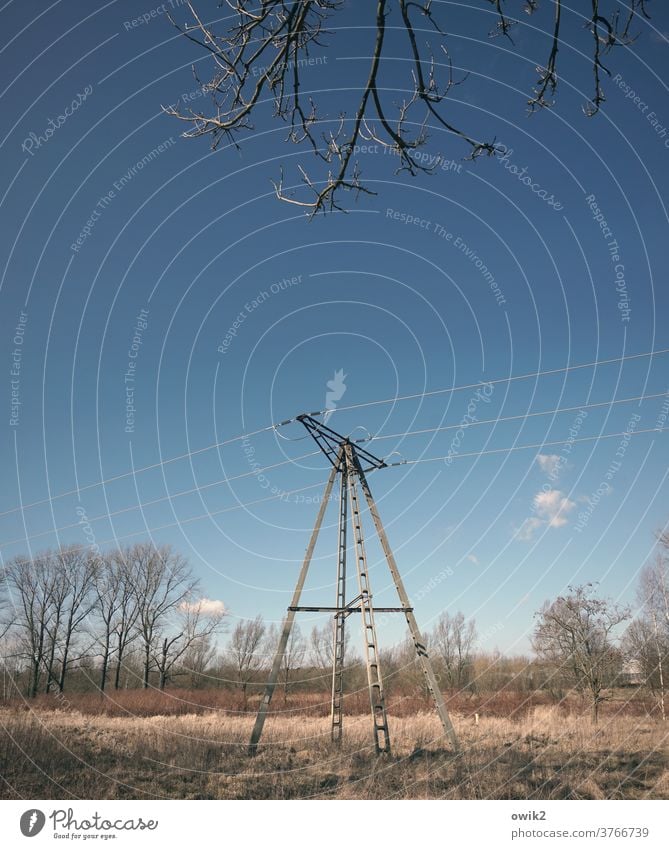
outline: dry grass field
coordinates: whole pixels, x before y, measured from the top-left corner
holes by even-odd
[[[345,717],[345,740],[339,749],[330,743],[327,717],[287,711],[269,715],[259,755],[250,760],[245,752],[254,714],[205,708],[188,710],[188,700],[181,700],[178,714],[138,715],[127,707],[105,712],[77,708],[49,709],[43,706],[0,708],[0,773],[3,798],[145,798],[246,799],[344,798],[381,799],[399,798],[532,799],[665,799],[669,797],[669,730],[666,725],[635,710],[610,708],[596,727],[584,716],[563,707],[529,704],[513,718],[483,713],[477,726],[471,713],[454,712],[453,717],[463,750],[455,757],[436,742],[441,726],[431,711],[390,713],[392,756],[375,757],[370,745],[370,718],[365,713]]]

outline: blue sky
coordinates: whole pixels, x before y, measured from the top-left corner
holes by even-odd
[[[160,4],[112,2],[97,7],[78,1],[31,7],[14,1],[3,8],[3,127],[1,335],[5,366],[0,539],[3,558],[67,542],[113,545],[148,538],[172,544],[190,558],[210,597],[223,599],[233,616],[280,618],[289,598],[327,474],[327,462],[298,424],[204,451],[198,449],[326,405],[327,383],[335,380],[338,408],[496,380],[483,401],[474,388],[333,412],[328,424],[341,432],[382,436],[457,425],[468,410],[485,423],[466,429],[452,463],[429,461],[377,471],[369,477],[420,621],[428,628],[443,609],[476,617],[483,647],[525,652],[536,609],[571,583],[599,580],[604,594],[632,602],[636,576],[651,552],[655,531],[667,521],[669,443],[664,432],[568,441],[662,427],[669,389],[667,357],[618,359],[668,347],[666,270],[669,101],[666,88],[668,12],[657,4],[635,45],[613,54],[602,114],[588,120],[581,109],[591,86],[586,36],[570,12],[557,107],[527,118],[526,101],[547,48],[544,15],[524,20],[514,42],[489,38],[490,3],[440,3],[454,67],[471,76],[448,97],[448,119],[508,147],[507,158],[466,161],[464,145],[431,127],[425,153],[444,159],[432,176],[396,175],[392,157],[371,150],[359,153],[363,177],[377,195],[346,198],[348,213],[307,220],[299,208],[277,202],[271,185],[283,165],[289,186],[314,157],[285,141],[286,130],[264,110],[238,152],[179,137],[184,127],[160,109],[198,91],[189,66],[207,70],[199,53],[173,33]],[[371,17],[349,5],[304,82],[331,121],[348,108],[368,66]],[[379,455],[415,461],[448,455],[457,429],[374,440],[368,447]],[[334,509],[318,546],[305,603],[334,604]],[[381,80],[391,104],[408,85],[405,48],[391,29],[391,55]],[[380,551],[370,538],[371,581],[378,604],[395,603]],[[50,134],[45,129],[75,100],[73,113]],[[204,0],[197,7],[210,20],[222,12]],[[388,638],[401,637],[400,623],[383,623]],[[566,372],[564,367],[604,360],[613,362]],[[508,377],[562,369],[551,374],[506,382]],[[240,507],[296,488],[294,495]],[[284,462],[260,476],[245,473]]]

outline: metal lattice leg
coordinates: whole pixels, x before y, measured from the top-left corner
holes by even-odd
[[[249,755],[255,755],[262,732],[266,716],[278,678],[295,616],[295,609],[298,605],[326,510],[331,496],[333,485],[339,469],[334,465],[325,488],[323,498],[298,579],[287,615],[284,621],[283,628],[266,687],[256,718],[249,745]]]
[[[419,629],[394,557],[370,489],[363,471],[356,457],[350,461],[360,479],[362,488],[396,588],[403,608],[409,629],[426,682],[444,729],[455,752],[459,751],[459,742],[453,726],[429,657],[426,645]]]
[[[338,553],[336,599],[336,612],[334,617],[333,640],[332,704],[331,709],[331,738],[333,742],[340,743],[342,735],[343,711],[343,682],[345,639],[345,628],[346,614],[344,613],[346,589],[347,522],[347,509],[348,499],[347,490],[348,464],[344,456],[340,465],[341,482],[340,488],[338,539]]]
[[[390,741],[382,678],[380,666],[372,600],[357,492],[356,476],[353,472],[352,449],[347,443],[346,453],[351,471],[348,477],[351,506],[351,518],[356,550],[356,558],[360,595],[360,604],[367,670],[376,753],[390,753]]]

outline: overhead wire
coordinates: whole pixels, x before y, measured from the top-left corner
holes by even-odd
[[[153,534],[169,528],[178,527],[196,521],[275,500],[288,500],[289,496],[325,486],[325,480],[321,482],[290,490],[286,490],[275,494],[248,502],[233,505],[158,526],[115,536],[105,540],[98,541],[93,545],[89,542],[83,544],[68,546],[75,550],[82,550],[94,548],[99,549],[101,546],[127,539],[142,534]],[[18,558],[13,562],[27,563],[31,560]],[[22,539],[31,539],[31,536],[27,536]]]
[[[78,495],[82,492],[148,471],[185,459],[268,432],[276,431],[297,421],[295,416],[215,443],[118,474],[40,499],[13,507],[0,512],[0,517],[6,516],[45,504],[50,504],[59,499],[72,495]],[[539,377],[625,361],[657,356],[669,353],[669,347],[636,354],[622,355],[618,357],[595,360],[585,363],[526,373],[472,383],[387,398],[336,407],[338,412],[444,394],[449,394],[488,385],[493,385]],[[325,409],[309,413],[312,416],[323,415],[331,410]]]
[[[266,472],[288,464],[292,464],[316,455],[321,454],[320,449],[294,458],[287,459],[274,464],[259,468],[204,484],[191,488],[121,508],[110,512],[87,518],[88,523],[105,519],[110,519],[114,517],[133,510],[141,509],[185,495],[194,494],[210,488],[241,479],[262,474]],[[8,541],[2,544],[7,545],[21,542],[25,539],[33,539],[53,533],[65,531],[80,526],[82,522],[78,521],[66,525],[33,534],[28,537],[22,537]]]
[[[184,490],[179,491],[88,518],[88,522],[110,519],[127,512],[148,507],[186,495],[194,494],[213,487],[249,477],[256,476],[280,467],[298,462],[320,454],[320,449],[292,458],[283,460],[277,463],[220,479]],[[552,409],[492,419],[475,421],[467,424],[467,429],[476,425],[494,424],[537,416],[541,416],[581,410],[664,397],[667,393],[655,393],[620,399],[615,399],[570,407]],[[371,436],[352,441],[355,445],[375,440],[398,438],[461,428],[461,423],[432,428],[406,431],[394,434],[384,434],[377,436]],[[80,526],[80,522],[74,522],[69,524],[30,535],[31,540],[54,533],[65,531]],[[9,545],[24,541],[24,536],[3,543]],[[386,468],[396,464],[386,463]]]
[[[381,468],[389,468],[426,463],[513,452],[522,450],[562,446],[567,444],[597,441],[607,439],[633,436],[648,433],[664,433],[669,429],[656,427],[615,433],[548,441],[470,452],[460,452],[428,458],[407,459],[385,464]],[[182,520],[116,537],[112,540],[103,541],[99,545],[143,533],[154,533],[161,530],[239,509],[274,500],[320,486],[322,484],[315,484],[244,503],[212,511]],[[62,528],[52,529],[12,540],[3,545],[9,545],[33,539],[80,525],[76,523]],[[125,508],[112,514],[104,514],[87,521],[94,521],[109,518],[120,513],[145,506],[143,503],[129,508]],[[320,450],[306,455],[298,459],[318,455]],[[287,460],[266,469],[286,464],[293,461]],[[157,499],[163,502],[172,496]],[[240,477],[245,477],[249,474],[245,473]],[[80,548],[91,547],[85,545]],[[232,477],[227,480],[236,479]]]
[[[601,407],[608,407],[613,405],[654,399],[667,396],[667,392],[661,392],[620,399],[613,399],[568,407],[524,413],[509,416],[478,420],[466,423],[466,428],[488,424],[494,424],[548,415]],[[406,436],[421,435],[462,428],[462,423],[449,425],[405,431],[392,434],[380,434],[350,441],[357,444],[394,438],[402,438]]]
[[[483,379],[469,384],[432,390],[400,396],[392,397],[380,400],[359,403],[348,405],[337,405],[337,412],[345,411],[383,404],[450,393],[467,389],[473,389],[488,385],[493,385],[566,372],[602,365],[636,359],[661,355],[669,352],[668,348],[653,351],[593,361],[586,363],[544,370],[488,380]],[[328,409],[310,413],[312,416],[324,414]]]
[[[544,441],[536,443],[495,449],[487,449],[475,452],[460,452],[434,457],[403,460],[386,464],[387,468],[406,465],[412,465],[429,462],[440,461],[492,454],[507,453],[519,450],[535,448],[543,448],[575,443],[594,441],[619,437],[631,437],[644,433],[665,433],[669,428],[659,428],[655,427],[622,432],[585,437],[578,437],[548,442]]]

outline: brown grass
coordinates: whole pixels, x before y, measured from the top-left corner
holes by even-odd
[[[43,694],[32,700],[15,698],[4,705],[11,710],[42,713],[72,711],[89,716],[134,717],[200,715],[217,712],[235,715],[255,714],[261,697],[257,689],[245,703],[239,691],[223,689],[173,689],[162,692],[152,688],[112,691],[105,693]],[[489,717],[524,719],[538,707],[555,705],[549,694],[540,692],[522,693],[503,689],[489,694],[470,694],[458,691],[444,694],[450,710],[465,717],[473,717],[475,713]],[[328,717],[330,709],[330,693],[290,693],[286,699],[278,687],[270,711],[289,717]],[[658,711],[652,700],[642,698],[634,691],[619,690],[612,699],[603,703],[601,709],[602,716],[650,716]],[[430,711],[432,703],[428,697],[391,694],[387,698],[388,709],[396,717],[412,717],[419,713]],[[580,715],[588,712],[588,700],[571,694],[556,705],[563,716]],[[367,714],[369,710],[369,697],[366,689],[346,695],[346,711],[350,714]]]
[[[440,724],[430,711],[389,717],[393,755],[376,757],[372,751],[370,718],[364,714],[345,717],[345,739],[340,748],[331,745],[327,718],[288,711],[269,716],[258,757],[249,760],[245,750],[254,716],[202,708],[202,696],[199,692],[198,712],[156,716],[87,714],[77,710],[0,710],[0,772],[3,798],[136,798],[263,799],[324,798],[432,798],[575,799],[666,798],[669,794],[668,728],[657,720],[620,714],[611,708],[597,727],[568,707],[531,706],[511,719],[484,713],[477,727],[470,712],[453,716],[464,749],[458,757],[448,752],[440,738]]]

